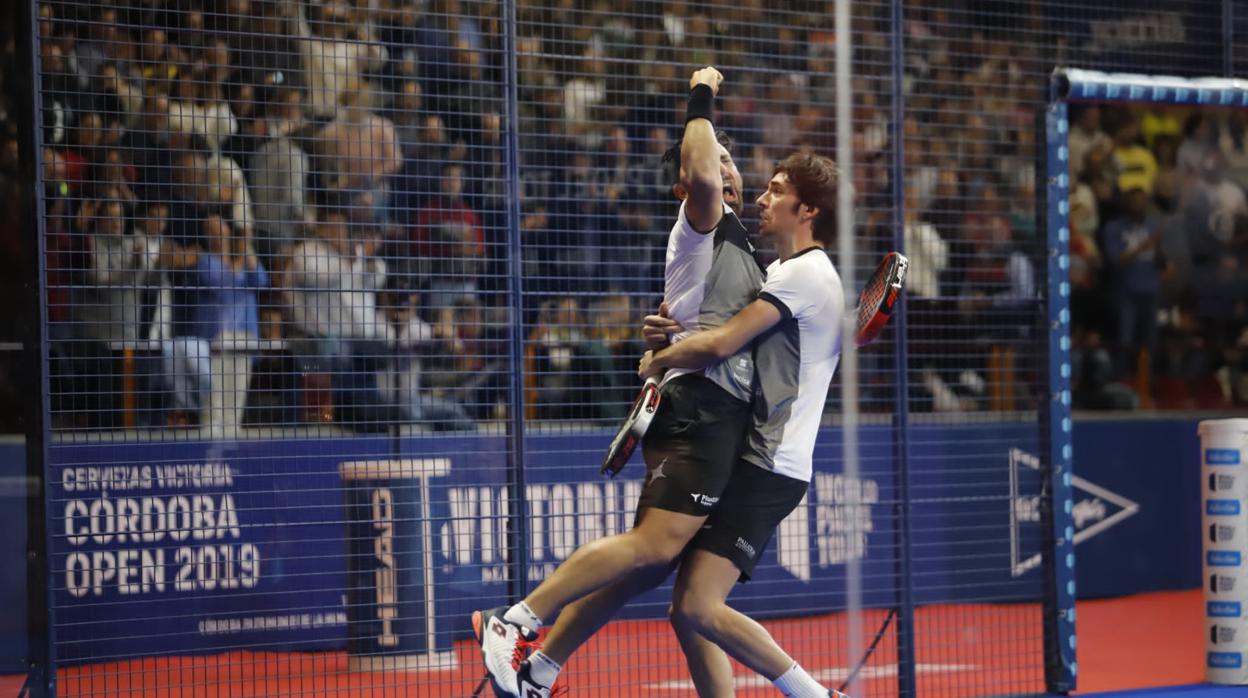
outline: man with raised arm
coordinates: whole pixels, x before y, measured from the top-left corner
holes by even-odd
[[[548,697],[563,662],[628,600],[664,581],[720,499],[748,426],[754,369],[749,346],[739,350],[698,368],[669,371],[662,384],[663,399],[642,446],[647,473],[633,530],[583,545],[522,601],[511,607],[473,613],[473,624],[494,689],[499,696]],[[710,66],[692,74],[684,138],[677,153],[679,180],[672,189],[683,201],[667,245],[664,301],[670,317],[686,330],[671,337],[677,345],[690,333],[719,327],[756,297],[764,279],[735,208],[740,206],[741,176],[726,147],[719,142],[711,121],[713,102],[724,76]],[[554,622],[543,648],[525,658],[526,644],[535,639],[540,628]]]

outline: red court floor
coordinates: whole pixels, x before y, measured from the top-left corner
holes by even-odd
[[[218,656],[154,658],[68,668],[59,672],[59,695],[136,696],[236,696],[319,695],[420,696],[424,698],[470,697],[482,672],[474,646],[465,641],[456,645],[456,669],[430,672],[386,673],[348,672],[345,653],[288,653],[236,652]],[[1080,602],[1078,608],[1079,693],[1196,683],[1203,679],[1201,591],[1196,590]],[[959,605],[922,608],[916,618],[922,650],[918,659],[919,695],[952,698],[1020,693],[1042,685],[1040,664],[1034,653],[1022,658],[1041,637],[1039,610],[1033,605]],[[566,670],[571,696],[694,696],[687,674],[674,658],[678,647],[664,624],[652,620],[613,623],[575,657]],[[843,649],[835,637],[844,634],[843,618],[825,616],[767,622],[769,629],[824,683],[838,684],[846,674],[845,662],[813,660],[818,647],[831,654]],[[896,656],[890,633],[865,668],[856,698],[895,694]],[[737,696],[771,696],[775,693],[768,683],[739,668]],[[22,682],[19,677],[0,677],[0,698],[15,695]],[[868,635],[878,626],[883,614],[871,611],[863,621]],[[984,651],[986,642],[999,649]]]

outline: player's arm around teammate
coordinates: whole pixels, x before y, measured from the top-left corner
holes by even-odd
[[[839,354],[839,324],[845,308],[840,280],[824,250],[834,237],[836,168],[827,158],[797,155],[779,164],[766,192],[759,196],[760,234],[774,241],[780,258],[768,269],[767,280],[757,299],[720,327],[696,333],[669,347],[644,354],[638,372],[644,378],[673,368],[694,368],[721,360],[757,339],[754,421],[738,464],[717,508],[682,560],[673,599],[672,622],[686,655],[699,695],[716,695],[724,684],[723,667],[705,647],[707,639],[772,682],[784,695],[806,698],[834,695],[797,664],[761,625],[727,605],[726,600],[738,579],[747,579],[778,525],[798,504],[809,485],[810,462],[824,400]],[[669,319],[653,316],[646,319],[646,336],[680,330]]]

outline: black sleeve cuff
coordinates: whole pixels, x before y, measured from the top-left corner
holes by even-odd
[[[789,308],[777,297],[767,292],[763,292],[758,295],[758,299],[765,301],[773,305],[781,314],[783,320],[790,320],[793,316]]]

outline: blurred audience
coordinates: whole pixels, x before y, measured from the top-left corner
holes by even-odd
[[[632,398],[635,316],[651,309],[660,293],[664,238],[675,209],[659,167],[662,153],[679,135],[685,64],[721,64],[734,73],[717,108],[751,197],[790,148],[833,151],[832,29],[824,1],[803,0],[794,8],[804,20],[775,25],[755,1],[709,11],[699,3],[639,4],[623,14],[600,0],[529,0],[517,6],[517,110],[509,115],[499,3],[452,0],[263,0],[207,4],[195,0],[172,7],[102,3],[39,5],[41,120],[48,226],[49,335],[68,362],[54,365],[70,379],[116,376],[118,354],[160,343],[175,409],[190,416],[202,405],[212,341],[233,332],[270,339],[294,364],[299,384],[276,391],[298,397],[301,418],[375,429],[403,421],[453,429],[505,416],[510,353],[502,327],[525,326],[538,419],[608,419]],[[1047,58],[975,6],[908,3],[904,149],[896,151],[888,118],[891,80],[884,33],[864,31],[855,73],[855,153],[863,267],[893,243],[891,153],[899,153],[906,204],[900,232],[913,260],[914,359],[923,372],[918,405],[940,410],[1033,408],[1045,395],[1020,343],[1034,340],[1042,232],[1037,230],[1033,110],[1044,98],[1036,78]],[[1156,405],[1241,406],[1247,394],[1248,121],[1238,112],[1090,105],[1070,109],[1071,279],[1081,407],[1147,406],[1169,378],[1207,387],[1158,397]],[[522,317],[507,316],[509,264],[519,265]],[[859,5],[854,12],[864,27],[888,25],[887,6]],[[10,110],[0,110],[6,152],[17,143]],[[68,396],[116,394],[116,384],[62,390]],[[512,215],[519,218],[520,260],[506,244]],[[1019,385],[1018,394],[987,396],[1002,379]],[[952,12],[966,13],[968,30],[950,35]]]

